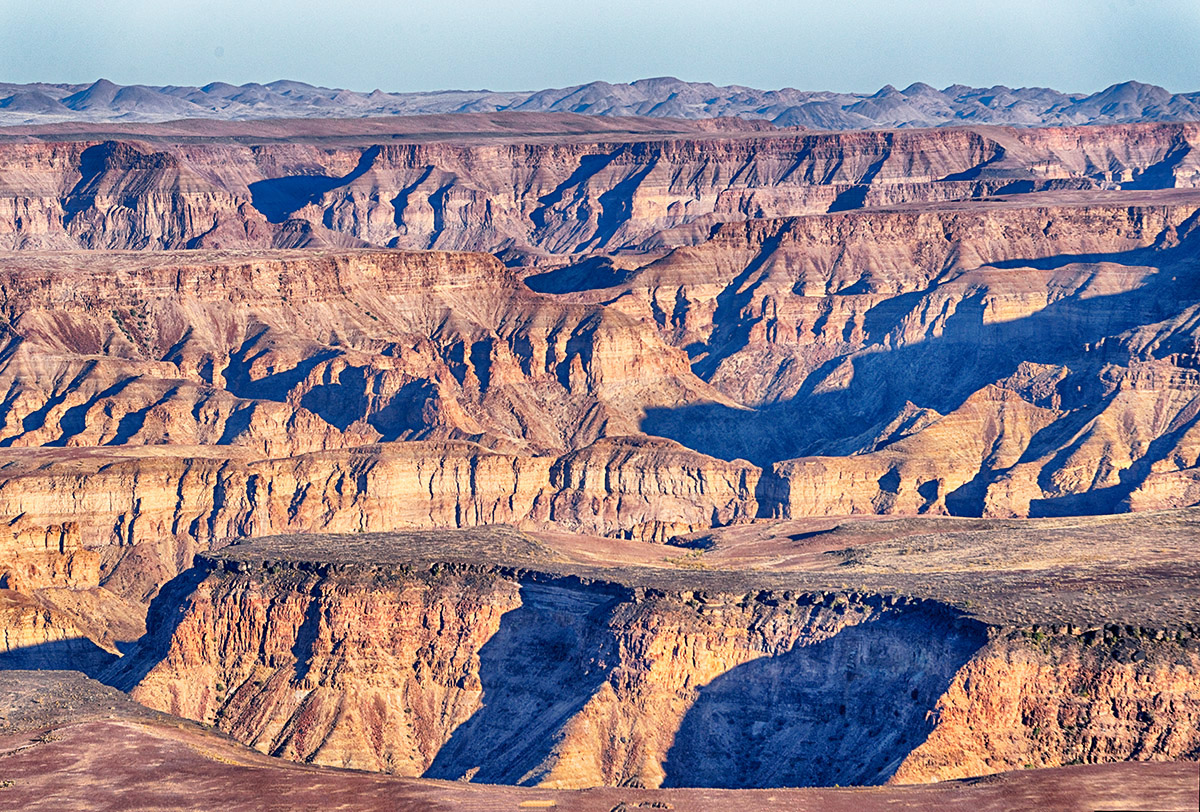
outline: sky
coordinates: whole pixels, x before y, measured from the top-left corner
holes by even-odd
[[[940,88],[956,82],[976,86],[1046,86],[1069,92],[1090,92],[1130,79],[1164,86],[1174,92],[1200,91],[1200,0],[837,0],[830,2],[767,0],[606,0],[587,2],[576,0],[343,0],[339,3],[269,0],[0,0],[0,82],[90,83],[101,76],[119,84],[201,85],[218,80],[237,84],[288,79],[357,90],[413,91],[447,89],[519,90],[569,86],[596,80],[623,82],[658,76],[753,87],[872,92],[889,83],[900,88],[919,80]]]

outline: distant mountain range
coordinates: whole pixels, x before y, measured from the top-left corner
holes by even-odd
[[[1200,93],[1173,94],[1160,87],[1136,82],[1119,83],[1094,94],[1069,94],[1046,88],[971,87],[956,84],[939,90],[919,82],[900,90],[888,85],[871,95],[793,89],[769,90],[688,82],[668,77],[617,84],[597,82],[566,88],[514,92],[458,91],[387,93],[377,90],[367,93],[318,87],[289,80],[239,86],[218,82],[199,87],[120,85],[101,79],[89,85],[0,83],[0,125],[40,124],[72,120],[154,122],[186,118],[237,120],[275,118],[333,118],[504,111],[565,112],[609,116],[638,116],[691,119],[733,117],[767,120],[779,127],[799,126],[823,130],[992,124],[1026,127],[1149,121],[1200,120]]]

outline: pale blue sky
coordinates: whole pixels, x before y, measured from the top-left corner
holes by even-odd
[[[596,79],[618,82],[660,75],[758,87],[874,91],[887,82],[902,87],[910,83],[1033,86],[1088,93],[1128,78],[1162,85],[1175,92],[1200,90],[1200,0],[843,0],[836,2],[741,0],[550,2],[543,0],[347,0],[337,3],[273,0],[0,0],[0,81],[89,82],[102,76],[122,84],[202,84],[216,80],[238,83],[286,78],[355,90],[532,89],[573,85]]]

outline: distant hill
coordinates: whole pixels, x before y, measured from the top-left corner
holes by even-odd
[[[152,122],[189,118],[236,120],[276,118],[329,118],[506,111],[561,112],[593,115],[693,119],[729,117],[766,120],[776,125],[829,130],[993,124],[1024,127],[1136,122],[1200,120],[1200,93],[1173,94],[1160,87],[1130,81],[1088,95],[1065,93],[1046,88],[971,87],[956,84],[940,90],[919,82],[900,90],[889,85],[872,94],[719,86],[664,77],[619,84],[596,82],[565,88],[511,92],[453,90],[409,93],[362,92],[318,87],[289,80],[238,86],[217,82],[200,87],[117,85],[102,78],[90,85],[0,83],[0,125],[51,123],[70,120]]]

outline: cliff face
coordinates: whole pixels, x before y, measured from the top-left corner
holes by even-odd
[[[0,576],[0,588],[26,592],[39,588],[58,586],[73,588],[99,586],[99,555],[82,547],[78,525],[74,523],[46,526],[35,525],[23,518],[11,521],[6,533],[0,531]]]
[[[422,144],[340,148],[274,143],[246,146],[223,142],[171,145],[123,142],[0,145],[0,175],[7,181],[0,197],[0,245],[10,248],[144,248],[344,246],[366,244],[406,248],[567,253],[648,245],[688,244],[702,239],[711,223],[915,202],[928,202],[1050,189],[1153,188],[1196,187],[1200,174],[1195,151],[1199,131],[1190,123],[1023,131],[997,128],[682,139],[625,143],[507,144],[479,146]]]
[[[83,547],[79,527],[73,522],[45,525],[23,514],[0,529],[0,665],[6,668],[72,668],[93,673],[114,659],[116,640],[131,641],[144,631],[141,609],[100,586],[100,554]]]
[[[1196,701],[1200,649],[1194,639],[1178,640],[1158,631],[1089,641],[1072,635],[1016,634],[990,642],[956,677],[936,707],[937,724],[927,740],[906,757],[893,778],[899,782],[941,780],[1012,769],[1065,764],[1200,757],[1200,702]]]
[[[56,455],[16,455],[0,493],[0,511],[48,521],[78,520],[84,543],[101,555],[104,584],[139,601],[149,599],[160,585],[188,566],[195,552],[241,537],[287,532],[362,532],[412,528],[465,527],[500,522],[556,526],[597,534],[660,541],[669,536],[754,517],[758,470],[743,463],[731,464],[701,456],[666,441],[611,440],[560,458],[500,454],[469,443],[396,443],[280,459],[226,458],[217,450],[197,449],[197,456],[81,453],[62,463]]]
[[[1130,759],[1195,758],[1198,754],[1196,690],[1200,659],[1194,640],[1169,634],[1104,639],[1064,629],[1057,635],[992,632],[936,603],[866,594],[771,591],[732,593],[637,589],[579,578],[524,575],[482,565],[408,569],[276,563],[250,568],[211,564],[167,587],[151,614],[151,634],[112,676],[144,704],[214,724],[260,750],[303,761],[482,782],[553,786],[779,786],[918,782],[1022,767]]]

